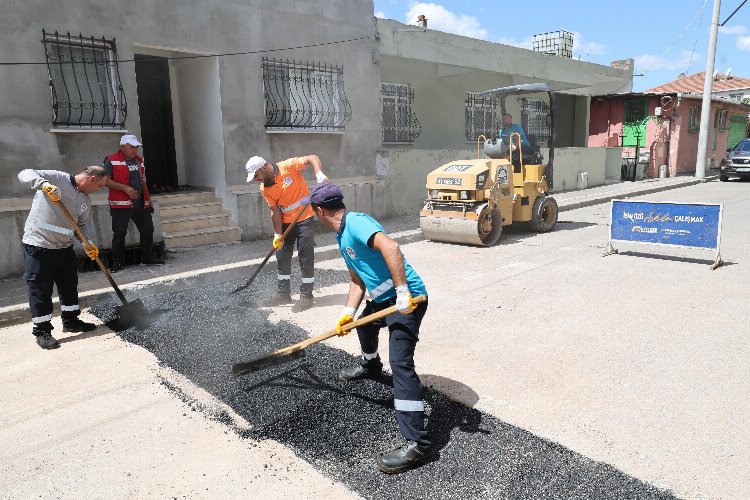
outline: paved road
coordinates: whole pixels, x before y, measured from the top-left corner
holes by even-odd
[[[0,443],[0,496],[96,496],[106,488],[115,496],[236,496],[246,494],[317,498],[383,497],[528,498],[621,498],[625,497],[750,498],[748,408],[744,401],[750,387],[748,332],[743,296],[750,273],[743,260],[750,237],[744,215],[750,207],[750,183],[709,183],[646,196],[654,200],[724,202],[722,254],[727,264],[714,272],[708,269],[713,256],[706,252],[648,253],[644,247],[620,248],[623,254],[601,258],[608,234],[608,204],[564,212],[557,232],[541,235],[509,230],[495,248],[483,249],[420,241],[402,246],[405,255],[427,282],[431,301],[417,353],[418,370],[427,388],[431,427],[441,460],[415,472],[391,478],[372,470],[372,455],[398,442],[386,383],[340,384],[333,377],[339,366],[351,362],[359,349],[353,334],[313,348],[305,358],[258,377],[229,378],[227,363],[330,329],[347,289],[341,260],[326,261],[319,266],[317,308],[295,316],[286,307],[268,311],[254,306],[273,285],[273,273],[263,273],[253,292],[234,299],[226,297],[231,283],[147,298],[146,304],[155,314],[151,331],[114,334],[103,327],[91,334],[71,337],[57,352],[37,350],[24,325],[0,330]]]

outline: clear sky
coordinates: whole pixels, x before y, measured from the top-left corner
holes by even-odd
[[[643,91],[676,79],[680,73],[693,74],[706,69],[710,29],[714,0],[632,0],[626,1],[604,0],[538,0],[531,2],[487,0],[437,0],[433,2],[394,0],[374,0],[375,16],[415,25],[419,14],[427,16],[429,28],[495,42],[531,49],[533,35],[560,30],[574,33],[573,58],[609,66],[612,60],[634,58],[635,74],[633,81],[633,91]],[[714,70],[723,73],[730,70],[732,75],[750,78],[750,2],[748,2],[719,30]],[[742,4],[742,0],[722,0],[719,21],[720,25]],[[526,11],[514,12],[515,6],[526,7]]]

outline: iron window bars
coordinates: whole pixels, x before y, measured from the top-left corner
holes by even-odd
[[[536,136],[538,144],[541,146],[549,147],[549,141],[551,137],[551,130],[549,122],[550,110],[549,103],[541,99],[537,99],[523,98],[521,101],[523,126],[527,135],[532,135]]]
[[[62,35],[56,31],[52,34],[42,30],[48,72],[54,127],[82,127],[123,129],[127,113],[127,104],[119,73],[115,40],[97,39],[93,37],[73,36],[69,33]]]
[[[493,139],[497,137],[500,124],[497,119],[496,108],[498,102],[495,97],[485,96],[479,96],[479,92],[467,92],[465,104],[465,133],[467,142],[475,142],[480,135],[484,135],[488,139]]]
[[[265,105],[266,128],[270,130],[311,130],[323,132],[343,132],[352,115],[351,107],[344,92],[343,67],[326,64],[284,60],[263,57],[262,65]]]
[[[382,143],[412,143],[421,134],[421,125],[412,109],[414,97],[414,92],[409,84],[381,83],[381,115]]]

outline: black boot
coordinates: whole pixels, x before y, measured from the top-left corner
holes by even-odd
[[[36,337],[37,344],[44,349],[55,349],[60,347],[60,345],[57,341],[51,334],[53,327],[50,322],[42,322],[44,323],[35,324],[33,328],[32,332]]]
[[[313,299],[313,294],[301,294],[300,299],[296,302],[292,308],[292,312],[296,313],[304,311],[311,308],[314,304]]]
[[[293,302],[290,293],[285,293],[280,292],[275,295],[262,303],[264,307],[275,307],[280,305],[289,304]]]
[[[81,320],[77,317],[63,320],[63,332],[71,332],[75,333],[80,332],[85,332],[92,331],[96,329],[97,325],[90,323],[85,322]]]
[[[382,375],[382,363],[380,363],[378,358],[377,363],[371,361],[367,367],[361,364],[341,369],[338,375],[339,380],[349,381],[363,379],[369,379],[378,380]]]
[[[404,472],[418,467],[432,461],[434,455],[431,445],[420,445],[416,442],[408,440],[405,444],[382,456],[378,461],[378,466],[381,471],[390,474],[394,474]]]

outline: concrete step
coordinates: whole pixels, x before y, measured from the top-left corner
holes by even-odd
[[[205,202],[182,205],[174,205],[160,206],[160,216],[162,220],[166,219],[191,216],[199,215],[218,214],[223,212],[222,202],[218,201],[214,201],[212,202]]]
[[[216,214],[209,214],[161,219],[163,233],[169,234],[182,231],[202,229],[213,227],[230,226],[228,211],[222,211],[222,213]]]
[[[165,233],[164,239],[166,247],[169,249],[193,247],[220,243],[239,242],[241,238],[241,231],[239,227],[229,226],[221,226],[217,227],[193,230],[180,231],[168,234]]]
[[[153,195],[153,199],[159,203],[160,207],[181,205],[187,205],[197,203],[203,203],[217,201],[213,191],[183,191],[177,193]]]

